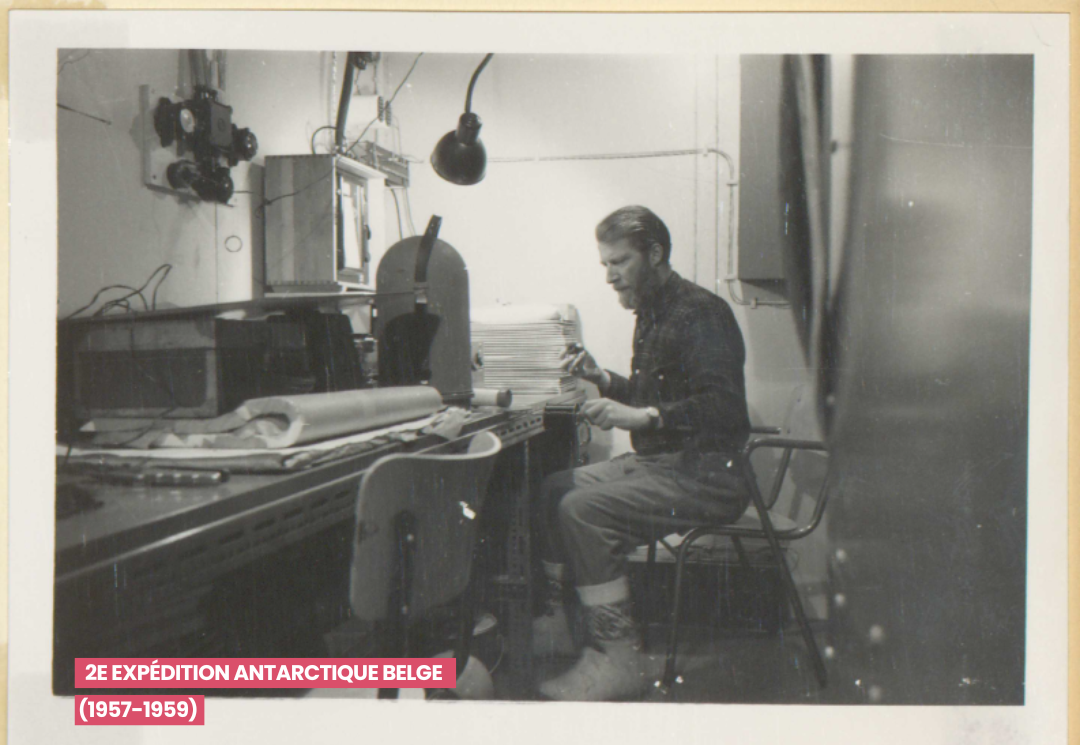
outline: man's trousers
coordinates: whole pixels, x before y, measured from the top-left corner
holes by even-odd
[[[602,585],[626,575],[626,556],[636,548],[674,532],[684,532],[702,523],[729,523],[741,516],[750,500],[734,456],[703,456],[688,468],[679,453],[645,456],[630,453],[605,462],[552,474],[543,483],[541,504],[545,533],[541,543],[545,561],[569,564],[576,586]]]

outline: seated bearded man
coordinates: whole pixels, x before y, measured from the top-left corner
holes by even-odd
[[[609,461],[551,475],[542,486],[542,550],[548,582],[545,613],[533,622],[534,655],[549,656],[576,654],[564,600],[572,583],[576,589],[588,642],[572,669],[540,685],[540,693],[550,699],[599,701],[635,697],[650,684],[639,630],[632,619],[626,557],[638,546],[704,522],[732,522],[744,512],[749,500],[738,471],[738,454],[750,432],[743,373],[745,350],[742,335],[730,306],[714,294],[679,276],[670,266],[671,240],[665,223],[646,207],[630,206],[610,214],[596,228],[600,262],[622,306],[636,313],[631,376],[627,378],[601,368],[587,350],[571,348],[563,359],[566,370],[597,385],[602,397],[584,404],[584,416],[597,427],[629,430],[634,451]]]

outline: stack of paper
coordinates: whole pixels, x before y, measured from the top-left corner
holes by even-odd
[[[484,388],[511,389],[515,404],[532,402],[579,390],[581,385],[580,381],[562,369],[563,356],[569,345],[581,342],[580,320],[576,309],[569,305],[524,305],[472,309],[471,314],[471,331],[474,348],[479,346],[483,359]]]

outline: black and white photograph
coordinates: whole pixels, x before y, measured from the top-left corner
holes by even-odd
[[[1065,743],[1069,16],[1026,14],[595,14],[131,11],[11,13],[10,599],[9,731],[10,742],[288,741],[322,723],[339,735],[484,742],[728,736],[772,744],[806,729],[814,742]],[[202,733],[159,727],[71,729],[71,701],[90,690],[76,687],[76,658],[433,658],[454,659],[454,688],[186,688],[207,698]]]

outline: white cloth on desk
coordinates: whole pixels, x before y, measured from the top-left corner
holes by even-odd
[[[279,449],[341,436],[429,416],[443,407],[438,390],[425,386],[406,387],[269,397],[249,400],[232,412],[213,419],[171,419],[164,416],[157,419],[99,419],[88,422],[82,429],[93,444],[136,449],[161,448]]]

